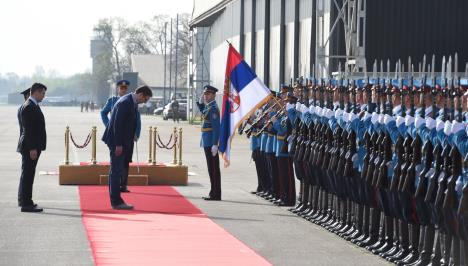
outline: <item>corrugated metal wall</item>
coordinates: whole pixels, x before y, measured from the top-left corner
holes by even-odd
[[[465,15],[468,8],[468,0],[453,0],[449,1],[435,0],[414,0],[410,1],[404,0],[367,0],[366,20],[366,57],[369,70],[375,58],[381,60],[391,59],[393,72],[395,63],[400,57],[405,63],[410,55],[417,69],[417,62],[422,60],[423,55],[436,55],[436,72],[441,71],[441,64],[442,56],[458,52],[459,58],[459,71],[464,71],[465,65],[468,60],[468,20]]]
[[[270,0],[270,70],[269,74],[270,80],[269,84],[266,84],[269,88],[274,90],[278,90],[279,86],[280,76],[279,63],[280,65],[280,33],[281,11],[281,0]]]
[[[265,34],[264,30],[265,20],[265,0],[256,0],[256,30],[257,28],[256,35],[256,55],[255,53],[256,66],[255,71],[258,77],[263,81],[264,77],[264,47],[265,37],[264,39]]]
[[[300,0],[299,5],[299,61],[298,65],[299,71],[299,76],[313,75],[310,68],[311,62],[315,61],[315,34],[311,34],[313,32],[315,33],[315,22],[314,27],[312,32],[313,1],[307,0]],[[313,45],[312,49],[314,53],[311,55],[311,41]]]
[[[240,21],[240,1],[234,1],[226,7],[225,11],[221,15],[214,23],[212,26],[211,39],[210,69],[211,84],[219,89],[223,89],[224,83],[225,67],[226,63],[228,47],[226,40],[229,40],[235,47],[239,47]]]
[[[253,0],[244,0],[244,34],[245,38],[244,43],[244,55],[243,55],[246,62],[250,65],[251,65],[251,37],[252,17],[252,1],[255,1]]]
[[[294,70],[294,36],[295,4],[295,0],[285,0],[285,25],[286,23],[285,32],[285,56],[284,77],[285,83],[289,83],[290,79],[293,78]]]

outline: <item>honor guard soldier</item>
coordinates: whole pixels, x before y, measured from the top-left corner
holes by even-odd
[[[201,145],[204,149],[211,185],[211,189],[208,197],[203,197],[204,200],[214,200],[218,201],[221,200],[221,178],[219,164],[218,146],[220,129],[220,113],[215,98],[218,89],[209,85],[205,85],[202,97],[197,104],[199,109],[202,114],[201,141]]]
[[[109,114],[111,113],[114,106],[119,99],[121,97],[127,94],[129,84],[131,83],[127,80],[121,80],[116,83],[118,89],[118,93],[117,91],[118,96],[113,96],[108,99],[105,105],[100,112],[102,121],[105,127],[107,128],[109,121]],[[137,112],[136,127],[135,135],[134,137],[134,141],[137,141],[139,138],[141,130],[141,119],[140,114],[141,113]],[[127,187],[128,179],[128,171],[126,171],[127,175],[122,176],[121,185],[121,192],[130,192]]]

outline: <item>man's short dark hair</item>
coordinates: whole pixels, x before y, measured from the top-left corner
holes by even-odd
[[[35,91],[44,90],[46,91],[47,89],[48,88],[44,85],[40,83],[34,83],[31,87],[31,96]]]
[[[137,94],[141,93],[145,96],[153,97],[151,96],[153,95],[151,89],[147,86],[142,86],[138,88],[137,88],[135,92]]]

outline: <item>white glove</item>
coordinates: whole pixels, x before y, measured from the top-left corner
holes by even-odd
[[[316,107],[314,106],[310,106],[309,108],[309,112],[312,114],[314,114],[316,111]]]
[[[434,119],[430,117],[426,117],[425,120],[426,127],[430,130],[434,129],[436,125],[436,120],[434,120]]]
[[[398,127],[405,122],[405,118],[401,116],[398,116],[396,120],[396,126]]]
[[[359,118],[358,115],[354,114],[356,113],[351,112],[349,115],[348,121],[350,122],[354,121],[354,120]]]
[[[384,124],[387,125],[392,121],[396,120],[391,116],[387,114],[385,114],[384,119]]]
[[[438,131],[443,130],[445,125],[444,121],[442,121],[442,120],[438,118],[436,121],[436,131]]]
[[[380,113],[378,121],[380,125],[381,123],[381,125],[385,123],[384,122],[385,117],[382,113],[381,115]]]
[[[444,125],[444,133],[447,137],[448,136],[452,133],[451,131],[452,127],[452,123],[450,121],[446,121]]]
[[[421,118],[423,117],[417,116],[415,120],[415,128],[418,129],[425,123],[425,119]]]
[[[296,105],[296,110],[299,111],[300,109],[301,103],[297,102]]]
[[[213,157],[217,155],[218,151],[218,146],[217,145],[213,145],[211,148],[211,152],[213,156]]]
[[[198,101],[200,103],[198,104],[203,104],[204,102],[203,95],[201,95]]]
[[[375,113],[372,113],[371,119],[371,123],[374,125],[378,122],[379,114],[378,114],[374,112]]]
[[[334,116],[336,120],[337,119],[338,120],[343,113],[343,111],[344,110],[338,109],[334,112]]]
[[[410,115],[407,115],[405,118],[405,125],[408,127],[412,124],[414,123],[414,117]]]
[[[464,129],[465,128],[464,124],[457,121],[454,121],[452,125],[452,127],[451,131],[454,135],[455,134],[460,131]]]

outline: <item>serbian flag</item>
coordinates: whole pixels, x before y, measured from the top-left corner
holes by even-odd
[[[229,166],[230,156],[231,142],[236,130],[246,118],[259,107],[263,105],[270,97],[270,90],[260,80],[248,64],[244,61],[242,57],[230,43],[229,47],[225,77],[224,90],[222,105],[220,133],[219,150],[224,160],[224,166]]]

